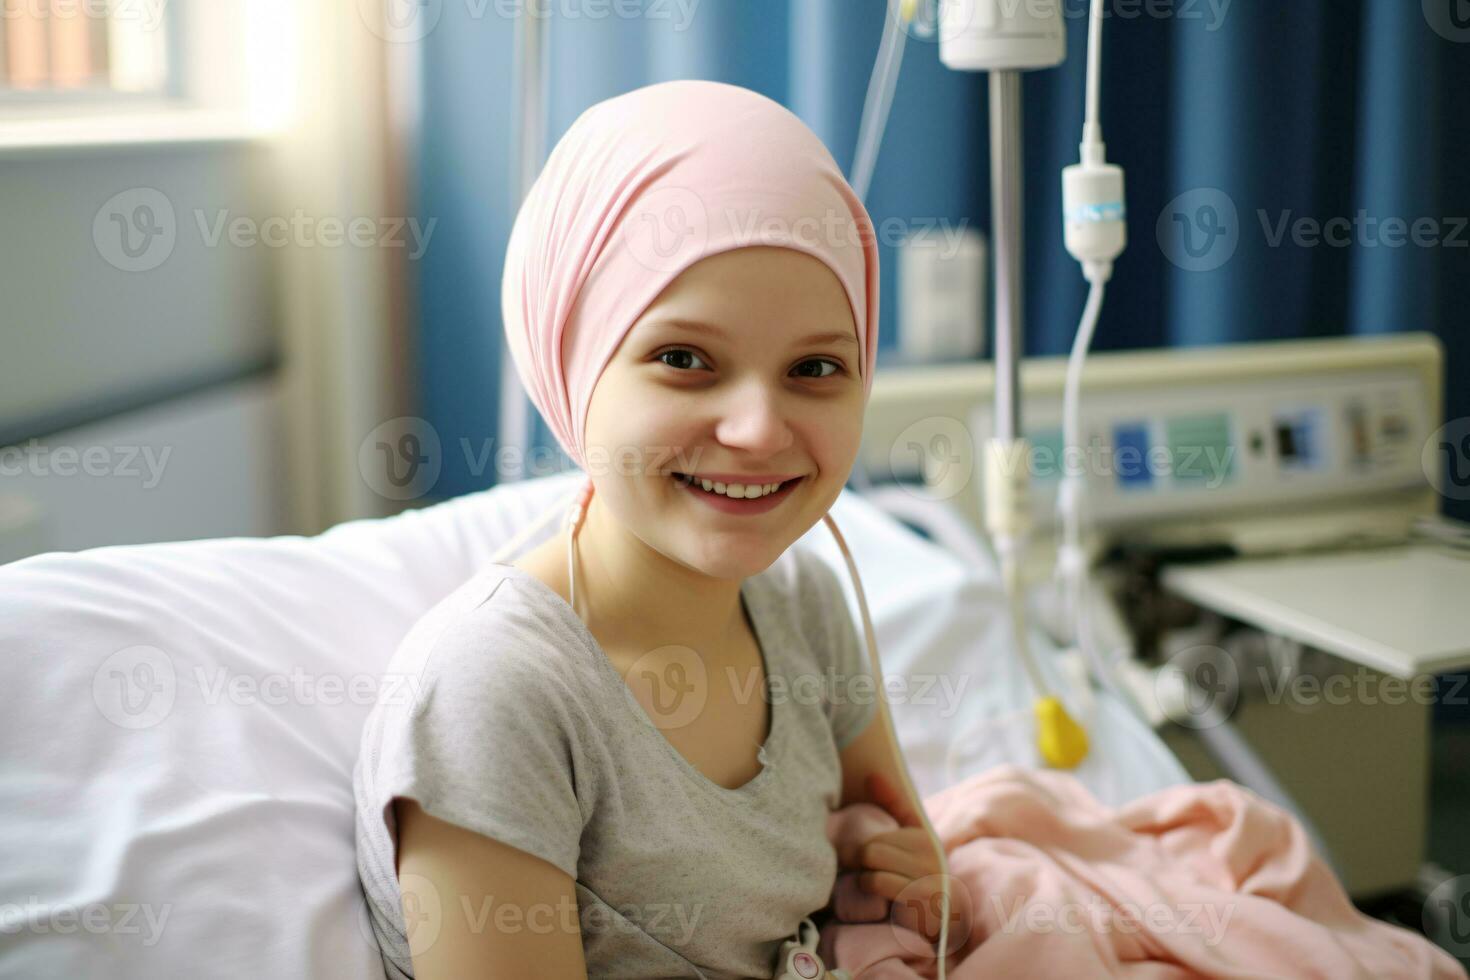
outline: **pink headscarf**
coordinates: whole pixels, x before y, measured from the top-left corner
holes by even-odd
[[[794,113],[763,95],[735,85],[686,79],[647,86],[591,106],[575,121],[556,146],[521,207],[508,244],[501,294],[505,330],[516,368],[532,400],[567,454],[585,470],[584,434],[587,411],[596,382],[634,321],[680,273],[704,257],[743,246],[774,245],[796,248],[826,263],[844,286],[857,327],[864,396],[870,392],[878,339],[879,257],[869,214],[818,137]]]

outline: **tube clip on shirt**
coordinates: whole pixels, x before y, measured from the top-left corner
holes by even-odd
[[[816,923],[809,917],[803,919],[795,938],[786,941],[782,944],[777,958],[778,972],[773,976],[773,980],[850,980],[849,974],[843,970],[827,970],[817,953],[819,935]]]

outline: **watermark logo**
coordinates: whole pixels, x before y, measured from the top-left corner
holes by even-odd
[[[640,264],[655,272],[674,272],[691,252],[701,251],[709,238],[709,217],[702,198],[692,190],[680,187],[667,187],[655,190],[641,197],[621,226],[621,231],[630,252]]]
[[[1422,909],[1422,922],[1425,934],[1440,947],[1461,959],[1470,958],[1470,875],[1460,875],[1444,881],[1432,890]]]
[[[979,4],[974,0],[889,0],[888,13],[911,38],[923,41],[951,41],[966,32],[973,23]],[[903,17],[904,7],[912,4],[912,19],[905,21]],[[1017,4],[1022,0],[1006,0],[1007,4]],[[1005,15],[1009,18],[1015,18],[1012,10]]]
[[[1190,190],[1176,197],[1163,208],[1156,224],[1156,236],[1163,254],[1176,266],[1187,271],[1204,272],[1219,268],[1232,258],[1239,244],[1241,233],[1237,209],[1230,196],[1218,188],[1209,187]]]
[[[428,950],[436,943],[443,923],[443,903],[437,887],[429,878],[413,873],[399,874],[399,884],[405,937],[415,950]]]
[[[338,216],[315,217],[298,208],[290,216],[278,215],[259,220],[245,215],[234,215],[226,208],[210,213],[198,207],[192,213],[202,247],[213,249],[225,244],[241,249],[262,246],[269,248],[407,248],[409,261],[417,261],[426,253],[438,219],[433,217],[422,223],[415,217]],[[179,219],[170,198],[154,188],[129,188],[113,196],[94,214],[93,239],[99,255],[113,267],[128,273],[148,272],[161,266],[172,256],[180,236]]]
[[[409,261],[418,261],[427,250],[438,220],[433,217],[421,224],[416,217],[400,218],[356,216],[346,220],[336,216],[314,217],[298,207],[290,217],[272,216],[260,221],[245,215],[232,216],[228,210],[218,210],[212,216],[198,208],[193,213],[202,243],[208,248],[216,248],[224,241],[237,248],[250,248],[260,245],[275,249],[291,246],[302,249],[351,247],[358,248],[406,248]]]
[[[421,497],[436,484],[442,468],[442,446],[436,429],[424,419],[412,416],[401,416],[382,423],[373,429],[360,443],[358,454],[359,472],[370,489],[386,499],[403,501]]]
[[[1454,500],[1470,500],[1470,418],[1461,417],[1447,423],[1430,436],[1421,453],[1421,464],[1430,483],[1441,495]]]
[[[1279,248],[1288,240],[1298,248],[1313,248],[1323,245],[1334,248],[1358,247],[1395,249],[1410,244],[1420,248],[1470,248],[1466,233],[1470,220],[1464,217],[1437,218],[1424,216],[1411,220],[1398,216],[1380,217],[1372,215],[1365,209],[1359,209],[1353,217],[1337,216],[1323,221],[1309,215],[1296,215],[1290,208],[1279,212],[1273,217],[1266,209],[1258,209],[1257,215],[1266,244],[1271,248]]]
[[[600,21],[612,18],[624,20],[670,21],[674,32],[685,32],[692,22],[700,0],[464,0],[456,6],[468,21],[480,21],[492,15],[503,20],[530,18],[545,20],[553,17],[562,22]],[[405,44],[422,41],[439,26],[445,11],[445,0],[357,0],[360,18],[372,34],[388,43]]]
[[[169,0],[3,0],[0,4],[0,23],[24,17],[31,21],[53,20],[64,21],[78,18],[129,24],[145,32],[155,32],[164,24],[166,8]]]
[[[1219,647],[1201,645],[1182,649],[1172,654],[1154,675],[1154,693],[1156,701],[1167,718],[1176,724],[1196,730],[1215,727],[1229,718],[1239,701],[1241,684],[1238,667],[1229,653]]]
[[[641,655],[625,673],[625,693],[636,707],[645,712],[658,730],[674,730],[685,727],[699,717],[708,701],[709,687],[707,672],[703,659],[691,648],[680,645],[665,645]]]
[[[1115,933],[1136,935],[1146,931],[1152,934],[1199,935],[1205,947],[1213,947],[1223,941],[1236,907],[1234,903],[1168,902],[1135,903],[1129,902],[1112,903],[1099,898],[1091,901],[1050,903],[1019,896],[1008,900],[996,894],[989,899],[1001,933],[1100,935]]]
[[[910,485],[901,478],[921,474],[927,487],[924,496],[948,500],[964,492],[969,487],[975,466],[975,448],[970,429],[960,420],[949,416],[932,416],[910,424],[901,432],[890,447],[889,458],[890,472],[906,489]]]
[[[1255,213],[1264,246],[1274,250],[1288,245],[1305,249],[1324,247],[1336,248],[1395,249],[1411,245],[1418,248],[1470,249],[1470,217],[1376,216],[1361,208],[1354,214],[1321,218],[1285,209],[1272,212],[1260,207]],[[1245,232],[1233,199],[1218,188],[1200,188],[1178,196],[1163,209],[1156,225],[1156,236],[1166,258],[1185,271],[1205,272],[1221,267],[1233,257]]]
[[[144,187],[129,189],[113,196],[99,209],[94,218],[93,239],[98,252],[110,264],[123,272],[145,272],[158,268],[172,255],[176,245],[178,231],[175,211],[171,200],[159,190]]]
[[[597,901],[580,907],[575,897],[560,898],[553,902],[522,903],[509,901],[491,894],[442,894],[434,882],[420,875],[409,873],[399,876],[402,921],[406,938],[415,950],[428,950],[437,942],[448,916],[463,916],[464,925],[472,935],[559,934],[585,937],[615,933],[647,939],[651,936],[668,947],[685,947],[692,939],[705,909],[702,903],[693,906],[664,902],[618,904],[616,908]],[[359,920],[371,944],[376,945],[370,922]]]
[[[40,478],[68,478],[83,475],[96,478],[140,479],[143,490],[151,490],[160,484],[173,447],[165,446],[160,449],[145,445],[94,445],[83,447],[70,445],[50,446],[33,437],[24,444],[0,448],[0,477],[29,475]]]
[[[438,24],[443,14],[444,0],[357,0],[358,11],[363,22],[371,33],[388,43],[411,43],[420,41],[429,35]]]
[[[23,932],[35,935],[73,934],[81,932],[93,935],[140,937],[139,942],[144,947],[152,947],[159,942],[173,907],[172,903],[157,905],[146,903],[112,903],[90,902],[85,904],[44,902],[32,894],[25,903],[0,903],[0,935],[15,935]]]
[[[162,721],[171,713],[177,693],[177,675],[173,662],[165,652],[153,646],[139,645],[117,651],[107,657],[94,673],[92,688],[94,702],[104,718],[121,728],[135,730],[150,728]]]
[[[894,938],[907,953],[924,957],[933,956],[944,917],[943,875],[931,874],[909,881],[892,900],[889,912]],[[973,900],[963,880],[950,876],[950,900],[945,949],[947,956],[954,956],[969,940],[974,925]],[[932,943],[925,937],[933,937]]]
[[[1427,23],[1438,34],[1447,40],[1457,43],[1470,43],[1470,0],[1421,0],[1423,13]]]

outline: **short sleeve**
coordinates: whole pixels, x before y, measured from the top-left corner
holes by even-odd
[[[873,677],[867,648],[836,572],[824,561],[813,554],[805,557],[805,574],[814,582],[818,605],[816,616],[819,627],[816,641],[824,648],[817,651],[831,669],[827,693],[831,726],[836,746],[840,751],[861,734],[876,715],[878,700],[881,696]]]
[[[529,853],[576,877],[582,831],[592,811],[595,784],[580,745],[585,726],[579,718],[568,672],[558,669],[558,654],[550,645],[501,620],[488,629],[471,616],[440,636],[429,655],[422,683],[412,705],[388,726],[382,753],[384,804],[396,795],[414,799],[429,814]]]

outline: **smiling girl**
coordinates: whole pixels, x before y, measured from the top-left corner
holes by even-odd
[[[405,639],[388,670],[422,676],[421,695],[413,704],[376,706],[367,724],[356,774],[359,869],[391,977],[772,977],[783,943],[830,900],[839,862],[825,831],[834,808],[876,797],[912,816],[920,802],[883,798],[910,785],[838,581],[822,561],[791,546],[832,508],[856,459],[876,354],[878,258],[869,217],[820,141],[792,113],[756,92],[716,82],[679,81],[646,87],[589,108],[559,142],[516,219],[502,289],[507,334],[521,379],[558,441],[589,477],[568,525],[514,562],[494,562],[428,613]],[[944,870],[929,837],[914,822],[861,848],[862,888],[890,899],[928,900]]]

